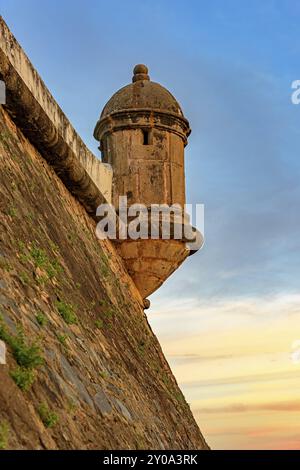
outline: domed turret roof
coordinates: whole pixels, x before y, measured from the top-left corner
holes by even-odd
[[[133,69],[133,83],[130,84],[122,88],[114,94],[105,106],[101,114],[100,120],[113,113],[120,111],[146,109],[159,111],[167,113],[171,113],[183,118],[183,113],[178,103],[171,93],[165,88],[159,84],[151,81],[148,74],[148,70],[145,65],[139,64]]]

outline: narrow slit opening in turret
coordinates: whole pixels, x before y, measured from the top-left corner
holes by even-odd
[[[150,131],[148,130],[142,130],[143,138],[143,145],[150,145]]]

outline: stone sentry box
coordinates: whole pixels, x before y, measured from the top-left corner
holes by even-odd
[[[191,131],[189,125],[177,101],[167,89],[157,83],[150,81],[147,66],[140,64],[135,66],[132,82],[115,93],[105,106],[95,128],[94,137],[99,141],[102,154],[102,161],[111,165],[113,169],[112,201],[118,211],[119,196],[127,196],[128,204],[142,203],[150,210],[151,204],[179,204],[183,209],[185,198],[184,148],[187,144],[187,139]],[[191,253],[184,239],[158,240],[119,240],[118,249],[143,298],[153,293],[184,260]]]

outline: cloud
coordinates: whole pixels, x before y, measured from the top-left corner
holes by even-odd
[[[201,347],[201,354],[212,356],[211,349],[207,340],[206,334],[211,333],[211,344],[217,346],[216,339],[219,335],[225,337],[229,330],[233,333],[238,330],[241,334],[245,334],[247,329],[254,337],[256,328],[261,334],[261,328],[266,328],[272,323],[274,330],[274,335],[278,335],[278,340],[282,341],[283,336],[279,337],[278,325],[281,321],[284,331],[291,325],[291,331],[296,325],[297,319],[300,315],[300,293],[291,294],[282,292],[275,295],[261,297],[249,296],[243,296],[235,298],[226,297],[213,299],[200,299],[195,296],[188,298],[184,297],[178,298],[162,299],[154,301],[149,315],[149,321],[157,334],[164,343],[165,347],[170,354],[182,354],[182,348],[178,352],[178,345],[186,342],[188,337],[199,337],[199,348],[202,343],[208,348],[205,352]],[[188,342],[184,354],[199,353],[190,349]],[[225,354],[233,354],[229,347]],[[214,355],[220,355],[218,347]],[[287,351],[291,345],[285,345]],[[246,340],[247,345],[250,342]]]
[[[225,385],[232,385],[245,384],[249,383],[256,384],[264,382],[285,381],[283,380],[298,379],[299,377],[299,371],[295,369],[296,370],[289,370],[287,371],[281,370],[277,372],[270,372],[266,371],[262,373],[256,374],[249,374],[225,377],[208,380],[193,380],[182,382],[180,382],[181,386],[191,388],[199,388],[201,391],[201,387],[222,387]]]
[[[207,408],[203,408],[194,410],[194,413],[199,415],[208,414],[218,414],[220,415],[224,413],[244,413],[248,412],[269,411],[300,412],[300,400],[294,400],[296,401],[284,402],[278,402],[266,403],[252,404],[242,403],[232,404],[224,406],[214,406]]]
[[[172,354],[168,354],[168,357],[170,361],[176,361],[176,363],[194,363],[206,361],[215,361],[227,359],[231,359],[235,356],[232,354],[215,355],[189,354],[184,354],[180,355]]]

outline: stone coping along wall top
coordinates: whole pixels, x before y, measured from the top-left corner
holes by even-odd
[[[70,191],[79,199],[89,213],[94,217],[97,206],[102,203],[111,201],[112,175],[112,170],[110,166],[99,161],[86,146],[56,102],[21,47],[12,34],[0,15],[0,78],[5,82],[6,90],[6,109],[24,134],[54,168]]]

